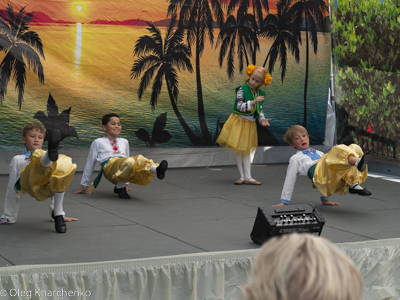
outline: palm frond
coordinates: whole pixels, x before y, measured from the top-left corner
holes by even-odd
[[[21,56],[16,56],[17,60],[21,59],[26,61],[29,68],[33,70],[35,74],[37,74],[40,83],[44,84],[44,77],[43,66],[42,64],[39,56],[32,47],[24,43],[18,43],[17,46],[12,48],[20,50]],[[14,51],[14,55],[16,55],[15,53]]]
[[[157,66],[153,66],[149,68],[146,70],[141,78],[139,85],[138,92],[138,97],[140,101],[144,92],[147,88],[150,82],[154,75],[154,73],[156,73],[158,69],[158,64]]]
[[[269,57],[268,71],[269,73],[273,73],[274,68],[279,52],[280,43],[279,38],[274,41],[269,53],[270,59]]]
[[[314,52],[316,55],[318,48],[318,43],[317,30],[317,26],[314,19],[312,18],[308,19],[309,23],[308,21],[309,31],[309,35],[311,39],[311,44],[313,47]]]
[[[8,35],[4,34],[0,34],[0,51],[5,51],[5,50],[10,48],[12,45],[12,43]]]
[[[281,76],[281,79],[282,83],[283,83],[286,72],[287,56],[287,50],[285,42],[284,43],[283,39],[280,45],[279,53],[281,65],[280,63]]]
[[[26,14],[25,14],[22,19],[20,23],[20,32],[22,33],[28,30],[29,30],[28,24],[31,22],[34,16],[34,12]],[[16,22],[18,23],[19,21],[17,20]]]
[[[22,58],[22,55],[16,57],[15,63],[13,69],[14,70],[13,77],[16,83],[15,88],[18,92],[18,103],[19,109],[21,109],[23,100],[24,88],[26,80],[26,67],[25,63]]]
[[[163,83],[163,79],[164,75],[162,72],[158,72],[155,77],[153,82],[152,89],[150,104],[153,112],[155,109],[156,104],[157,106],[157,101],[162,88]]]
[[[38,51],[40,55],[43,59],[45,59],[42,42],[39,36],[36,32],[32,31],[28,31],[23,33],[18,37],[21,39],[29,45],[36,49],[37,53]]]
[[[182,7],[182,4],[183,0],[169,0],[169,5],[167,11],[167,17],[170,16],[176,15],[177,12],[180,7]]]
[[[246,42],[243,42],[241,39],[240,42],[238,49],[237,54],[239,61],[239,72],[242,72],[245,67],[246,66],[250,64],[247,53],[246,46]]]
[[[0,66],[0,103],[2,103],[4,99],[4,97],[7,92],[7,87],[11,77],[13,65],[15,64],[15,59],[9,52],[4,58],[1,63]]]
[[[187,70],[191,73],[193,73],[193,69],[190,58],[185,53],[181,52],[175,52],[171,59],[171,63],[172,65],[177,67],[179,71],[180,70]]]
[[[158,48],[156,51],[160,53],[163,53],[163,42],[161,37],[161,33],[160,31],[155,25],[148,22],[147,23],[150,27],[146,29],[150,32],[153,39]]]
[[[159,58],[160,57],[158,57],[154,55],[148,55],[146,56],[141,56],[135,61],[131,70],[131,79],[139,77],[142,72],[147,68],[152,68],[150,67],[156,66],[158,67],[161,62]]]
[[[138,38],[136,42],[134,47],[133,54],[134,56],[138,56],[146,54],[150,52],[155,53],[156,53],[158,49],[159,51],[158,46],[153,38],[147,35]]]
[[[170,90],[172,94],[173,98],[172,100],[177,104],[179,92],[179,86],[178,75],[175,69],[171,68],[166,72],[165,73],[165,77],[167,85],[167,86]]]
[[[229,50],[227,56],[227,71],[228,77],[231,81],[233,79],[234,75],[234,71],[235,69],[234,64],[235,46],[236,46],[235,41],[237,41],[233,38],[231,41],[229,48]]]
[[[211,2],[212,10],[213,10],[216,21],[219,27],[221,28],[224,22],[224,13],[220,2],[222,1],[218,0],[211,0]]]
[[[11,31],[15,33],[16,31],[15,20],[15,16],[12,5],[8,3],[7,10],[7,20],[9,24]]]
[[[230,36],[228,36],[223,39],[222,40],[220,45],[219,50],[218,62],[220,67],[222,67],[223,63],[223,61],[227,52],[228,48],[230,44]]]
[[[227,11],[227,14],[230,15],[235,9],[241,1],[242,0],[231,0],[229,3]]]

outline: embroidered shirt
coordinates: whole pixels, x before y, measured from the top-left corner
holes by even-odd
[[[81,185],[88,187],[91,182],[91,178],[96,162],[97,162],[101,165],[103,162],[112,157],[130,157],[129,145],[129,141],[124,138],[116,138],[115,143],[111,143],[108,137],[103,137],[97,139],[92,142],[89,152],[86,165],[83,174],[82,173]]]
[[[308,172],[309,168],[321,158],[324,154],[323,152],[311,148],[304,150],[299,150],[290,158],[285,180],[281,196],[281,203],[289,204],[292,196],[298,174],[300,176],[308,176]],[[328,200],[324,196],[324,199],[321,198],[321,200]]]
[[[245,101],[243,93],[243,89],[240,87],[237,92],[237,108],[238,110],[243,112],[251,110],[253,107],[250,102],[254,100]],[[251,121],[255,121],[255,120],[254,116],[249,116],[237,115]],[[261,112],[260,110],[260,115],[258,119],[261,125],[261,121],[266,118],[265,117],[262,110]],[[257,98],[257,93],[254,94],[254,99]]]

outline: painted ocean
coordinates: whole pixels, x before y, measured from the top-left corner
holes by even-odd
[[[105,113],[115,112],[120,115],[123,128],[122,136],[129,139],[132,148],[145,148],[145,143],[137,138],[134,131],[144,128],[151,133],[156,117],[162,113],[167,112],[167,124],[165,129],[173,136],[169,142],[157,145],[157,147],[190,147],[190,143],[171,107],[165,83],[154,111],[150,107],[151,84],[140,102],[137,93],[139,79],[130,79],[131,68],[134,61],[133,48],[138,37],[149,34],[145,27],[115,26],[77,24],[69,26],[31,26],[31,30],[36,31],[42,40],[46,58],[43,62],[45,78],[45,82],[42,86],[33,72],[28,70],[22,109],[18,110],[17,95],[14,90],[15,82],[11,80],[8,86],[8,92],[0,108],[0,150],[11,150],[22,149],[20,130],[27,122],[34,121],[33,116],[38,111],[45,111],[49,93],[51,93],[61,111],[71,107],[70,124],[76,128],[80,140],[69,138],[62,142],[63,149],[88,149],[93,139],[103,135],[101,128],[101,118]],[[283,136],[287,128],[294,124],[303,124],[303,100],[305,73],[305,36],[303,32],[303,44],[300,49],[300,65],[289,53],[286,76],[283,85],[280,79],[279,60],[272,75],[273,83],[264,89],[268,95],[264,111],[266,117],[272,118],[270,132],[284,145]],[[214,49],[208,44],[201,59],[202,84],[206,117],[209,129],[214,131],[219,117],[223,123],[230,115],[235,95],[233,90],[244,81],[246,75],[236,72],[233,82],[229,80],[225,71],[226,65],[219,69],[218,60],[219,49]],[[309,79],[307,104],[308,108],[307,126],[310,132],[312,144],[321,144],[324,139],[325,121],[329,87],[331,46],[329,33],[318,33],[318,54],[310,53]],[[179,74],[179,90],[178,107],[185,120],[194,131],[198,125],[195,74],[182,70]],[[261,39],[260,44],[261,51],[258,55],[258,65],[262,65],[273,41]],[[160,28],[164,38],[166,29]],[[191,63],[195,66],[193,57]]]

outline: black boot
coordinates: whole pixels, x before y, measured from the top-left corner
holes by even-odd
[[[62,215],[57,215],[59,216],[54,216],[55,228],[58,233],[64,233],[68,230],[67,229],[64,219],[64,216]]]
[[[127,192],[125,187],[121,188],[114,187],[114,193],[118,194],[120,198],[125,199],[130,199],[130,197]]]
[[[365,152],[365,153],[359,162],[357,167],[360,172],[364,172],[364,169],[365,171],[367,165],[371,158],[371,153],[367,152]]]
[[[162,180],[165,176],[165,173],[168,167],[168,162],[166,160],[162,160],[156,170],[157,170],[157,175],[158,179]]]
[[[59,144],[61,140],[61,134],[59,130],[54,130],[49,133],[48,148],[48,154],[51,161],[53,161],[53,162],[58,160],[58,156]]]

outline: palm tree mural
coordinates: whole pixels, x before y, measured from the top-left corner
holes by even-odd
[[[230,15],[235,8],[238,7],[237,12],[237,19],[239,23],[243,23],[243,20],[247,20],[247,22],[250,22],[253,35],[258,36],[259,32],[259,27],[263,20],[263,11],[269,13],[269,5],[268,0],[230,0],[228,7],[227,14]],[[256,65],[256,53],[260,50],[259,46],[259,42],[258,38],[253,38],[252,42],[251,51],[251,55],[252,64]],[[249,9],[252,9],[252,14],[248,13]]]
[[[287,0],[280,0],[277,4],[277,15],[268,14],[265,19],[259,34],[264,37],[273,39],[274,41],[263,64],[264,68],[268,61],[268,72],[272,73],[278,57],[280,62],[281,78],[282,84],[286,73],[287,57],[287,53],[288,47],[291,54],[295,56],[295,60],[298,64],[300,58],[299,53],[299,44],[301,41],[301,34],[296,22],[293,20],[293,16],[289,10],[289,4]]]
[[[217,0],[168,0],[169,3],[167,16],[179,16],[179,28],[183,28],[186,30],[187,44],[190,46],[194,45],[195,49],[196,80],[197,88],[197,93],[198,115],[201,133],[200,135],[203,145],[213,145],[217,135],[216,131],[214,139],[211,135],[207,125],[205,115],[200,66],[200,59],[204,50],[205,41],[207,37],[211,45],[213,45],[214,37],[214,16],[219,26],[222,26],[224,18],[221,3]]]
[[[164,77],[166,82],[169,96],[173,110],[190,141],[195,145],[199,145],[200,141],[187,124],[179,111],[177,104],[179,91],[178,74],[177,70],[186,70],[193,72],[192,64],[190,60],[191,54],[190,49],[182,42],[184,38],[184,31],[180,29],[174,30],[176,23],[176,18],[172,18],[166,33],[164,41],[161,36],[160,30],[152,24],[147,23],[150,27],[146,29],[152,34],[139,37],[135,44],[133,54],[138,57],[131,70],[131,79],[140,77],[143,72],[137,93],[140,101],[150,82],[154,77],[150,102],[153,112],[154,110],[162,88]]]
[[[232,80],[234,76],[235,67],[234,58],[237,44],[237,54],[239,62],[239,72],[242,72],[244,67],[250,64],[255,64],[254,60],[255,56],[255,46],[257,51],[259,48],[258,37],[256,31],[257,25],[253,15],[245,13],[245,14],[238,15],[238,20],[232,15],[228,16],[222,27],[218,36],[216,47],[220,47],[218,62],[221,68],[226,55],[227,71],[228,77]]]
[[[18,103],[19,109],[21,109],[26,81],[26,77],[27,67],[32,70],[38,77],[40,83],[44,84],[44,78],[43,67],[40,59],[45,59],[42,42],[37,33],[29,30],[28,24],[30,23],[35,13],[25,13],[25,8],[21,8],[18,14],[14,13],[12,5],[8,4],[6,13],[0,15],[0,51],[5,53],[4,57],[0,65],[0,103],[2,103],[7,92],[7,87],[11,77],[15,80],[18,93]]]
[[[291,8],[291,12],[294,16],[299,28],[304,24],[306,33],[306,69],[304,91],[304,112],[303,127],[306,127],[307,123],[307,91],[308,83],[309,61],[309,39],[311,39],[311,43],[315,54],[317,53],[318,47],[317,29],[317,25],[322,25],[323,21],[324,13],[328,12],[328,7],[324,0],[299,0],[293,4]]]

